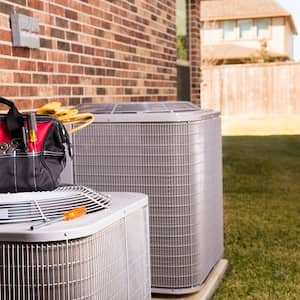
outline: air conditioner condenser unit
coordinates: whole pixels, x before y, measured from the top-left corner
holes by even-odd
[[[188,102],[144,102],[142,103],[111,103],[85,104],[78,107],[80,112],[91,112],[95,114],[95,123],[73,135],[74,159],[66,176],[70,182],[85,185],[99,191],[112,191],[141,192],[149,195],[150,233],[152,286],[152,292],[170,294],[192,293],[199,289],[216,263],[223,257],[223,215],[222,192],[222,157],[220,113],[210,110],[203,110]]]
[[[75,220],[57,222],[31,231],[29,227],[37,222],[20,222],[14,218],[31,214],[35,217],[37,204],[47,216],[63,211],[68,204],[85,205],[90,209],[98,200],[88,194],[89,202],[83,203],[80,194],[75,195],[70,186],[63,196],[58,192],[21,193],[8,195],[0,194],[1,201],[0,206],[1,217],[0,236],[0,299],[11,300],[52,300],[56,299],[65,300],[93,300],[147,300],[151,300],[150,277],[150,259],[148,219],[148,208],[146,195],[134,193],[111,193],[111,200],[107,208],[83,216]],[[22,207],[27,209],[22,212]]]

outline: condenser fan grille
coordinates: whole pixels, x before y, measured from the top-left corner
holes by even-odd
[[[0,194],[0,224],[32,221],[37,220],[44,220],[51,219],[63,216],[64,212],[80,207],[84,206],[88,213],[96,212],[107,208],[110,204],[110,196],[108,195],[96,192],[88,188],[81,186],[63,186],[65,187],[60,187],[53,191],[9,194]]]
[[[189,102],[141,102],[139,103],[114,103],[116,104],[108,103],[101,103],[87,104],[79,105],[78,108],[80,112],[90,112],[98,114],[125,114],[129,113],[133,114],[142,113],[165,113],[182,112],[197,111],[201,111],[201,109]]]

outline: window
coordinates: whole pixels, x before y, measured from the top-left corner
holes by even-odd
[[[256,21],[257,31],[257,37],[261,39],[268,38],[269,36],[269,31],[270,19],[259,19]]]
[[[253,38],[252,29],[252,20],[240,20],[239,22],[238,20],[239,33],[239,37],[242,39],[249,39]]]
[[[176,37],[177,55],[177,59],[187,61],[188,59],[188,21],[187,6],[187,2],[185,1],[180,0],[176,0]]]
[[[226,40],[231,40],[235,39],[235,21],[224,21],[223,24],[223,39]]]
[[[176,37],[177,59],[177,100],[190,101],[191,96],[190,93],[190,74],[189,51],[189,42],[188,35],[189,31],[188,24],[188,13],[189,9],[188,0],[176,0]]]

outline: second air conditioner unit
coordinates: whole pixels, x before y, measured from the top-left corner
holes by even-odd
[[[222,156],[220,116],[216,111],[204,110],[188,102],[147,102],[143,103],[110,103],[88,104],[79,106],[80,112],[91,112],[95,114],[95,123],[73,135],[74,159],[68,176],[74,183],[88,186],[100,191],[127,191],[142,192],[149,195],[152,292],[171,294],[182,294],[197,291],[217,262],[222,258],[223,252],[222,167]]]

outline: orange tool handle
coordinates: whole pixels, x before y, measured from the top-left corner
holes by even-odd
[[[75,219],[84,215],[87,214],[87,211],[85,207],[80,207],[73,209],[64,213],[64,221],[69,221]]]

